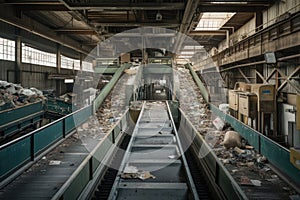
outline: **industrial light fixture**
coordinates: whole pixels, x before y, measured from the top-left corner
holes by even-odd
[[[162,16],[160,12],[158,11],[156,15],[156,21],[162,21]]]
[[[266,52],[264,55],[266,63],[269,64],[276,64],[276,57],[274,52]]]

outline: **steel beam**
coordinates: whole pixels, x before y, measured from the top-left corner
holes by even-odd
[[[58,0],[50,1],[20,1],[17,0],[13,1],[7,1],[2,4],[18,5],[62,5],[62,3],[57,1]]]
[[[125,3],[117,2],[119,3],[113,2],[108,3],[98,2],[92,2],[94,3],[88,2],[77,2],[71,3],[67,1],[65,1],[68,5],[70,9],[75,10],[88,10],[92,11],[113,10],[179,10],[184,9],[185,6],[184,3]]]
[[[210,31],[192,31],[187,34],[190,36],[213,36],[211,35],[217,36],[215,35],[220,36],[226,36],[226,30],[212,30]]]
[[[207,5],[199,5],[198,10],[200,12],[256,12],[261,11],[267,8],[269,6],[254,5],[240,4],[242,5],[235,4],[237,5],[225,4],[211,4]]]
[[[27,4],[23,5],[19,4],[16,4],[16,8],[20,10],[26,11],[31,10],[49,11],[69,11],[69,9],[63,5],[43,5],[45,4],[39,5],[34,5],[36,4],[31,5]]]
[[[13,15],[13,13],[10,8],[7,8],[7,6],[2,6],[0,14],[0,21],[29,32],[54,42],[59,43],[74,50],[85,54],[89,54],[89,51],[82,49],[81,44],[69,38],[64,38],[58,37],[54,31],[32,19],[29,23],[26,19],[20,19]]]
[[[182,20],[179,31],[184,34],[185,34],[188,32],[190,25],[193,20],[194,13],[195,13],[198,6],[199,0],[188,0]],[[177,51],[181,48],[183,41],[183,35],[179,35],[179,39],[176,41],[174,50]]]
[[[84,35],[94,35],[98,34],[93,30],[89,29],[59,29],[55,30],[57,33],[64,34],[69,34]]]
[[[163,22],[139,22],[141,23],[135,22],[106,22],[108,21],[104,22],[92,21],[90,23],[96,26],[102,26],[119,27],[139,27],[144,26],[161,27],[176,27],[180,26],[180,23],[172,21],[173,22],[167,22],[169,21]]]
[[[71,15],[75,17],[75,18],[79,18],[80,22],[81,21],[91,29],[95,31],[96,33],[98,33],[97,29],[93,26],[90,23],[86,16],[86,15],[83,14],[83,13],[76,10],[73,10],[71,13]],[[69,9],[71,10],[71,9],[68,5],[64,0],[58,0],[62,3]],[[97,34],[97,38],[101,41],[101,39],[98,34]]]
[[[246,81],[248,83],[250,83],[250,81],[239,67],[238,70],[243,77]]]

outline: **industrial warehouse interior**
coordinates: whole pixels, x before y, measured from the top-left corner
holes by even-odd
[[[24,200],[50,199],[55,200],[91,199],[146,200],[249,199],[300,200],[300,0],[290,0],[104,0],[0,0],[0,199],[7,200],[19,199]]]

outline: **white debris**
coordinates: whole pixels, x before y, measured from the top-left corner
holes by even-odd
[[[57,160],[50,160],[49,163],[49,165],[60,165],[61,163],[61,161]]]

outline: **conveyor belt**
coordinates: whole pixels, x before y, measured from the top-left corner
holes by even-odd
[[[164,102],[145,102],[130,141],[119,170],[119,174],[117,175],[108,199],[158,199],[198,199],[198,195],[184,155],[182,151],[175,126],[169,111],[168,104]],[[128,174],[128,169],[137,169],[140,171],[136,174],[141,174],[149,172],[154,177],[141,180],[141,178],[129,178],[128,176],[135,174]],[[102,192],[100,187],[96,196],[100,195]]]

